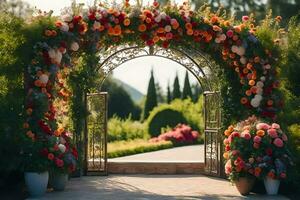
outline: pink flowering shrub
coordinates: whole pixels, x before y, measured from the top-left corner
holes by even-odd
[[[151,142],[166,141],[170,141],[175,144],[192,144],[196,142],[197,142],[198,139],[200,134],[196,131],[192,130],[193,129],[189,126],[184,124],[178,124],[176,127],[171,130],[161,134],[157,137],[151,138],[150,140]]]
[[[263,178],[267,176],[276,179],[283,179],[287,177],[287,168],[293,164],[287,146],[288,136],[281,130],[280,125],[275,123],[271,124],[260,122],[257,118],[253,116],[244,121],[241,122],[234,126],[232,124],[224,133],[225,137],[224,141],[225,151],[223,155],[225,159],[225,172],[232,181],[236,180],[240,177],[253,176],[251,177]]]

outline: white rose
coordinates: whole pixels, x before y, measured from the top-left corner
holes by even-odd
[[[253,97],[259,101],[259,102],[263,99],[262,95],[258,94]]]
[[[237,48],[237,52],[236,53],[241,56],[245,54],[245,48],[242,46],[241,46]]]
[[[246,64],[247,62],[246,56],[245,58],[243,55],[240,59],[240,61],[242,64]]]
[[[93,25],[94,30],[95,29],[99,29],[101,25],[98,21],[95,21]]]
[[[259,101],[255,98],[253,99],[252,99],[250,103],[252,107],[253,106],[255,108],[259,107],[260,103],[260,101]]]
[[[262,81],[258,81],[256,85],[258,87],[263,88],[264,87],[264,83]]]
[[[66,146],[62,144],[59,144],[58,147],[59,149],[63,154],[66,150]]]
[[[73,18],[70,14],[66,14],[62,16],[61,15],[62,20],[66,22],[71,22]]]
[[[47,84],[49,79],[48,75],[44,74],[42,74],[39,78],[39,79],[43,84]]]
[[[73,42],[70,47],[71,50],[74,51],[78,51],[79,47],[78,43],[77,42]]]
[[[266,79],[266,78],[267,77],[263,76],[259,79],[264,82]]]
[[[60,30],[64,32],[68,32],[69,31],[69,27],[67,23],[62,23],[62,27],[61,25]]]
[[[263,93],[263,89],[259,87],[257,87],[257,94],[262,95]]]
[[[154,21],[155,19],[155,22],[159,23],[161,20],[161,15],[157,15],[159,16],[155,17]]]
[[[224,34],[223,33],[220,37],[220,38],[222,41],[226,40],[226,35]]]
[[[238,51],[238,47],[235,45],[234,44],[231,48],[231,51],[235,53]]]
[[[56,54],[55,58],[54,58],[57,63],[61,63],[62,57],[62,53],[60,51],[56,50]]]
[[[102,17],[103,16],[99,13],[95,13],[97,14],[95,16],[97,20],[100,20]]]
[[[173,28],[169,25],[167,25],[166,27],[165,25],[165,30],[166,32],[170,32],[172,29]]]
[[[49,57],[53,59],[55,58],[56,54],[55,50],[51,48],[48,52]]]
[[[162,19],[166,19],[167,16],[165,12],[162,12],[160,15]]]
[[[215,38],[215,42],[218,43],[220,43],[221,42],[219,38]]]

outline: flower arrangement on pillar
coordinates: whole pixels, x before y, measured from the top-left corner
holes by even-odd
[[[277,194],[279,183],[279,179],[285,179],[287,176],[287,168],[293,164],[291,157],[286,144],[288,139],[285,133],[280,129],[280,125],[275,123],[268,125],[270,124],[260,122],[254,115],[246,120],[238,123],[234,126],[229,126],[228,129],[224,131],[225,137],[224,142],[225,148],[224,157],[226,161],[225,168],[225,172],[229,177],[230,180],[235,183],[240,193],[244,195],[249,193],[254,183],[254,178],[264,179],[265,187],[268,194]]]

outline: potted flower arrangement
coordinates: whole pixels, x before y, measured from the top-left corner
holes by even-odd
[[[25,183],[28,190],[30,196],[33,197],[39,197],[44,195],[47,189],[48,180],[49,178],[49,174],[48,170],[50,163],[48,159],[47,158],[47,154],[48,150],[44,143],[39,141],[34,141],[36,142],[31,142],[26,145],[21,152],[21,153],[23,157],[23,163]]]
[[[224,133],[225,137],[224,142],[225,150],[223,156],[225,160],[225,174],[229,177],[230,181],[235,184],[239,192],[243,195],[247,195],[251,190],[254,184],[255,180],[255,174],[251,172],[257,171],[255,172],[258,173],[255,164],[254,160],[252,135],[249,129],[250,125],[256,120],[255,116],[248,119],[239,123],[235,126],[229,126],[227,130],[226,129]]]
[[[72,145],[70,135],[70,133],[64,131],[61,133],[59,133],[59,137],[55,137],[55,139],[53,145],[50,149],[49,153],[48,154],[48,158],[51,162],[50,180],[49,182],[55,191],[61,191],[65,189],[66,184],[68,180],[69,174],[75,171],[78,155],[76,148]]]
[[[224,142],[225,148],[224,157],[226,161],[225,168],[225,172],[229,177],[229,179],[235,183],[239,191],[243,194],[249,193],[254,182],[253,177],[264,179],[265,187],[268,194],[277,194],[279,185],[279,179],[283,179],[287,177],[286,172],[287,172],[287,168],[292,162],[286,143],[288,139],[281,129],[279,124],[274,123],[270,125],[262,122],[253,116],[239,123],[235,126],[231,126],[224,132],[225,136]]]
[[[256,128],[257,133],[260,133],[260,137],[256,139],[258,144],[256,145],[257,151],[257,165],[262,168],[262,174],[260,177],[264,179],[264,183],[267,194],[274,195],[278,193],[278,189],[280,184],[280,180],[286,179],[287,175],[287,168],[293,164],[287,145],[288,138],[286,134],[281,130],[280,125],[275,123],[271,124],[263,123],[257,123],[255,128]]]

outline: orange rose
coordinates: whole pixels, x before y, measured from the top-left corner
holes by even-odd
[[[250,80],[248,84],[251,86],[254,86],[256,82],[254,80]]]
[[[116,25],[114,28],[114,35],[117,36],[121,35],[122,34],[122,30],[120,25]]]
[[[140,26],[139,24],[138,30],[141,32],[145,32],[147,28],[145,24],[141,24]]]
[[[185,26],[186,29],[188,30],[193,28],[191,23],[186,23]]]
[[[131,22],[129,18],[126,18],[123,23],[125,27],[126,26],[129,26]]]
[[[265,131],[263,130],[259,130],[256,132],[256,136],[257,135],[261,137],[265,135]]]
[[[251,96],[252,94],[251,90],[248,90],[244,93],[248,96]]]
[[[246,97],[242,97],[244,98],[241,98],[240,102],[242,103],[240,104],[245,104],[249,101],[248,100]]]
[[[27,122],[23,124],[23,128],[26,129],[30,128],[29,127],[29,124]]]
[[[32,108],[28,108],[26,111],[27,115],[31,115],[33,111],[33,109]]]
[[[40,87],[44,84],[40,81],[42,80],[39,80],[39,79],[35,81],[34,84],[36,87]]]
[[[187,31],[187,35],[191,36],[192,34],[193,36],[194,31],[192,29],[188,29]]]

